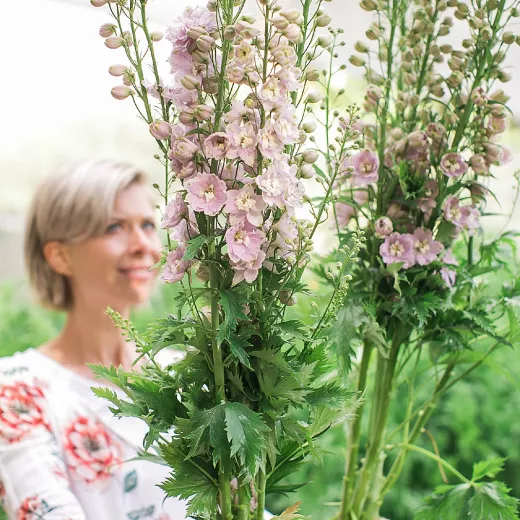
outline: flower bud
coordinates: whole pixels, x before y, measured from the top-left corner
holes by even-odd
[[[491,93],[490,99],[499,103],[504,103],[504,104],[508,102],[510,98],[501,88],[500,90],[498,90],[492,94]]]
[[[512,78],[511,74],[509,72],[502,69],[501,68],[498,72],[498,79],[503,83],[509,82]]]
[[[122,76],[127,73],[129,72],[129,68],[127,66],[119,64],[115,64],[117,65],[111,65],[108,70],[110,75],[117,77]]]
[[[196,276],[201,282],[205,282],[209,281],[210,277],[210,273],[209,269],[206,265],[200,264],[200,265],[196,272]]]
[[[363,53],[367,53],[369,50],[367,46],[362,42],[358,41],[359,42],[356,42],[354,47],[357,52]]]
[[[365,10],[366,11],[372,11],[376,10],[378,6],[374,0],[362,0],[360,4],[361,8]]]
[[[194,26],[189,30],[187,34],[189,38],[195,41],[199,38],[204,35],[206,35],[209,33],[202,27],[198,26]]]
[[[151,33],[150,36],[151,41],[155,42],[159,42],[163,37],[164,36],[162,32],[159,31],[155,31]]]
[[[215,13],[217,8],[217,0],[209,0],[206,6],[207,10],[211,12]]]
[[[285,290],[281,290],[283,291],[280,291],[279,296],[280,302],[288,306],[294,306],[296,302],[296,298],[294,294],[292,294],[292,291]]]
[[[217,79],[213,76],[209,77],[203,77],[202,82],[202,87],[204,92],[210,94],[216,94],[218,91],[218,83]]]
[[[315,176],[315,172],[314,168],[311,164],[305,163],[306,164],[302,164],[299,170],[300,174],[300,177],[304,179],[310,179],[314,177]]]
[[[317,27],[327,27],[331,22],[332,21],[330,16],[326,13],[323,13],[317,17],[315,23]]]
[[[284,17],[280,16],[275,16],[271,18],[271,22],[272,24],[277,30],[282,31],[286,29],[289,25],[289,21]]]
[[[183,124],[188,126],[193,124],[197,121],[193,113],[193,109],[187,108],[179,113],[179,121]]]
[[[319,71],[316,69],[309,69],[305,74],[305,79],[308,81],[317,81],[319,78]]]
[[[319,156],[318,152],[315,150],[305,150],[302,155],[303,160],[307,163],[311,164],[317,161]]]
[[[113,24],[109,23],[105,23],[100,27],[99,31],[99,35],[104,38],[108,38],[116,33],[116,26]]]
[[[382,90],[380,87],[373,85],[369,85],[366,91],[366,97],[367,99],[376,103],[381,99],[382,95]]]
[[[196,41],[196,45],[198,49],[202,52],[206,53],[210,52],[213,47],[215,43],[215,39],[208,35],[201,35]]]
[[[121,37],[113,36],[109,37],[105,40],[105,45],[110,49],[116,49],[123,46],[125,43],[125,39]]]
[[[366,34],[367,38],[373,41],[377,40],[380,36],[381,35],[380,31],[377,27],[373,26],[371,26],[366,32]]]
[[[350,56],[349,60],[351,64],[357,67],[361,67],[365,65],[365,63],[366,63],[364,59],[358,56],[354,55]]]
[[[322,96],[319,92],[315,91],[310,91],[307,96],[306,98],[306,102],[309,103],[315,103],[319,102],[322,98]]]
[[[313,121],[307,121],[309,122],[305,122],[302,126],[303,131],[309,134],[315,131],[317,126],[315,122]]]
[[[382,239],[393,232],[393,224],[389,217],[381,217],[376,220],[374,224],[375,236],[380,239]]]
[[[243,38],[247,39],[251,39],[256,37],[261,31],[255,27],[251,24],[243,20],[240,20],[235,23],[235,28],[238,34],[240,34]]]
[[[293,23],[289,24],[287,28],[283,31],[283,33],[291,42],[295,42],[299,40],[301,37],[301,31],[299,26]]]
[[[90,0],[91,5],[94,7],[100,7],[104,6],[107,2],[107,0]]]
[[[127,86],[133,86],[133,85],[135,81],[135,75],[129,68],[123,75],[123,84]]]
[[[230,25],[229,25],[225,27],[224,32],[224,39],[228,40],[229,41],[233,41],[236,36],[236,31],[234,27]]]
[[[484,106],[487,102],[487,95],[485,91],[482,87],[476,87],[472,92],[470,97],[474,104],[478,106]]]
[[[199,88],[200,87],[200,83],[199,79],[192,75],[188,74],[184,76],[183,76],[181,80],[182,85],[188,90],[195,90]]]
[[[480,18],[476,16],[475,17],[471,17],[469,20],[469,24],[472,29],[477,30],[481,28],[483,24],[483,20]],[[454,15],[457,16],[457,14]]]
[[[486,26],[482,28],[480,32],[480,36],[483,41],[489,41],[493,36],[493,31],[491,27],[490,26]]]
[[[331,35],[327,35],[325,36],[320,36],[317,40],[317,45],[324,48],[328,48],[332,43],[333,39]]]
[[[149,125],[149,129],[150,133],[155,139],[160,140],[166,139],[170,137],[171,131],[171,126],[168,122],[161,120],[157,120]]]
[[[211,107],[207,105],[197,105],[193,110],[193,114],[198,121],[201,122],[209,120],[213,115],[214,111],[215,110]]]
[[[127,86],[121,85],[115,87],[111,89],[111,93],[114,98],[118,100],[122,100],[126,98],[135,94],[135,91],[131,88]]]
[[[287,10],[283,10],[279,12],[279,15],[285,18],[290,22],[296,23],[298,24],[302,22],[303,21],[302,16],[299,10],[297,9],[289,9]]]
[[[502,36],[502,40],[505,44],[509,45],[513,44],[516,40],[516,35],[513,33],[509,31],[506,31]]]

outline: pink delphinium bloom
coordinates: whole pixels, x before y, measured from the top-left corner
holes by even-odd
[[[424,189],[424,194],[427,196],[417,199],[417,203],[420,210],[424,213],[426,222],[430,219],[433,210],[437,205],[436,198],[438,195],[438,186],[435,180],[431,179],[425,182]]]
[[[277,166],[282,162],[280,161],[276,161],[268,167],[265,172],[258,176],[255,180],[257,185],[262,191],[262,199],[269,205],[273,205],[282,208],[285,206],[284,195],[290,183],[290,181],[283,169]]]
[[[511,151],[508,147],[503,147],[502,150],[502,154],[500,162],[500,166],[502,166],[508,164],[513,160],[513,156]]]
[[[186,251],[186,244],[179,244],[175,250],[169,252],[166,258],[166,262],[159,277],[163,281],[169,283],[174,283],[181,280],[191,265],[191,261],[183,261],[182,259]]]
[[[292,216],[293,213],[293,208],[301,207],[303,198],[305,194],[305,189],[303,183],[295,176],[296,165],[291,165],[290,169],[294,169],[293,175],[288,175],[289,183],[284,194],[283,199],[285,203],[285,207]]]
[[[261,102],[264,109],[268,112],[276,108],[283,106],[288,102],[282,85],[277,77],[271,76],[267,80],[261,87],[259,91],[258,97]]]
[[[229,137],[231,144],[226,156],[231,159],[238,158],[242,159],[243,162],[249,166],[253,166],[256,157],[256,151],[257,137],[255,129],[251,123],[247,123],[243,125],[235,123],[227,125],[226,132]]]
[[[414,237],[409,234],[400,234],[395,232],[387,236],[380,248],[380,253],[385,264],[387,265],[398,262],[404,262],[403,266],[404,270],[410,267],[414,264],[414,251],[413,247],[414,241]]]
[[[302,87],[302,83],[298,80],[301,76],[301,70],[298,68],[293,66],[287,67],[285,66],[277,72],[276,76],[279,80],[282,87],[285,91],[290,92],[297,90]]]
[[[479,219],[480,213],[477,208],[468,205],[466,206],[461,206],[460,201],[456,196],[450,196],[446,198],[443,208],[445,219],[449,222],[453,223],[457,228],[469,230],[468,231],[471,236],[479,226]]]
[[[239,190],[231,190],[227,192],[227,201],[223,211],[229,213],[230,221],[232,225],[242,220],[246,219],[252,224],[256,226],[261,226],[263,221],[262,212],[266,206],[261,196],[255,193],[254,189],[251,185],[247,185]]]
[[[187,179],[192,177],[196,174],[197,170],[197,164],[193,161],[185,162],[181,162],[174,158],[170,162],[172,172],[176,174],[179,179]]]
[[[331,224],[332,229],[337,227],[341,230],[347,226],[353,216],[355,216],[357,212],[355,208],[343,202],[336,202],[334,205],[334,212],[332,216],[333,220]]]
[[[246,107],[240,100],[234,99],[231,104],[231,108],[224,116],[225,122],[230,123],[235,123],[244,124],[248,122],[256,122],[257,118],[257,113],[252,109]]]
[[[260,131],[258,137],[258,147],[264,157],[275,159],[281,159],[281,155],[283,150],[283,144],[280,140],[278,135],[274,128],[274,125],[272,121],[267,121],[264,126]]]
[[[456,279],[456,274],[455,270],[446,267],[442,267],[440,271],[441,276],[446,285],[450,288],[454,286]],[[446,250],[444,255],[442,259],[443,263],[447,265],[459,265],[458,261],[454,256],[451,250]]]
[[[207,158],[211,159],[215,159],[219,160],[225,157],[230,145],[230,138],[226,133],[222,132],[216,132],[207,137],[204,142],[204,147]]]
[[[376,220],[374,224],[375,236],[381,239],[387,236],[393,232],[393,224],[391,220],[387,217],[381,217]]]
[[[227,188],[225,182],[220,179],[215,175],[211,174],[198,174],[192,179],[188,180],[185,184],[188,191],[186,198],[186,202],[190,205],[193,210],[202,212],[207,215],[212,216],[217,215],[224,206],[226,199],[226,194]]]
[[[431,230],[425,230],[427,229],[417,228],[413,234],[414,242],[415,263],[422,265],[427,265],[434,261],[439,253],[444,249],[442,243],[433,239]]]
[[[258,258],[261,248],[265,241],[265,234],[259,229],[249,223],[245,220],[230,227],[226,233],[225,238],[228,248],[228,252],[230,259],[234,262],[251,262]]]
[[[275,120],[273,123],[273,128],[277,134],[281,142],[285,145],[293,144],[298,141],[299,137],[298,119],[295,108],[290,105],[286,106],[275,112]]]
[[[245,184],[250,184],[254,182],[254,179],[246,176],[243,164],[229,163],[223,167],[219,177],[226,182],[228,189],[235,189],[239,187],[239,182]]]
[[[378,178],[379,159],[375,153],[366,149],[351,158],[351,163],[354,168],[354,171],[351,176],[351,181],[353,186],[365,186],[377,182]]]
[[[188,207],[184,201],[182,193],[178,192],[173,200],[166,206],[164,214],[161,223],[161,228],[171,228],[177,226],[185,217],[188,213]]]
[[[205,7],[201,6],[195,7],[187,7],[184,11],[181,16],[177,18],[173,26],[168,27],[165,34],[165,38],[171,42],[176,50],[186,50],[193,41],[188,35],[189,31],[196,27],[201,27],[210,33],[216,30],[217,26],[216,17],[215,13],[211,12]]]
[[[244,280],[249,283],[255,281],[266,257],[266,253],[264,251],[260,250],[257,257],[253,260],[248,262],[243,262],[243,261],[232,263],[231,265],[235,272],[232,283],[233,287]]]
[[[194,158],[199,149],[197,145],[185,137],[181,137],[172,141],[171,148],[171,156],[181,162],[185,162],[190,161]]]
[[[468,169],[468,165],[461,156],[457,153],[446,153],[442,158],[440,163],[440,167],[443,173],[447,176],[451,178],[457,178],[466,173]]]

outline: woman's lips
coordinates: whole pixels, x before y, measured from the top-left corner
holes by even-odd
[[[130,279],[135,280],[147,280],[153,277],[153,272],[151,271],[149,265],[145,267],[137,267],[123,268],[119,268],[119,272],[124,275]]]

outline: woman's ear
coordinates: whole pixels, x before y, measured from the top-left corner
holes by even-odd
[[[58,241],[50,241],[45,244],[43,248],[43,253],[46,260],[52,269],[57,273],[64,276],[70,276],[70,259],[66,244]]]

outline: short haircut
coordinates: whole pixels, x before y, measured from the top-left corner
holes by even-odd
[[[54,271],[44,257],[44,247],[46,243],[53,241],[76,243],[101,234],[104,230],[112,212],[117,195],[134,183],[146,181],[147,177],[144,172],[129,164],[109,160],[101,161],[81,162],[65,164],[41,183],[36,192],[29,211],[26,227],[24,243],[25,263],[30,283],[42,305],[56,310],[67,311],[71,309],[73,304],[71,287],[68,278]]]

